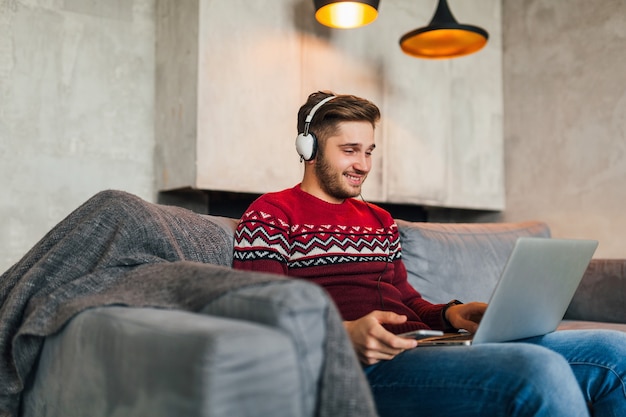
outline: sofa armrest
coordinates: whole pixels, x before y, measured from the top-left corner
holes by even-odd
[[[326,338],[326,321],[330,300],[322,288],[306,281],[287,279],[273,282],[269,285],[250,286],[236,289],[209,303],[202,311],[209,315],[260,323],[282,330],[289,335],[297,353],[300,371],[301,399],[305,415],[314,415],[324,357],[324,342]]]
[[[565,319],[572,320],[601,321],[605,322],[626,323],[626,259],[593,259],[587,269],[565,315]]]
[[[257,324],[182,311],[147,308],[101,307],[84,311],[75,317],[58,333],[46,338],[34,376],[25,390],[22,405],[23,417],[112,416],[191,416],[204,417],[258,415],[286,416],[302,415],[297,355],[288,335],[279,330]]]

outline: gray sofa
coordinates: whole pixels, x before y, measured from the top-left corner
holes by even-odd
[[[199,313],[148,308],[102,307],[90,309],[79,314],[58,333],[46,339],[36,369],[24,392],[20,414],[30,417],[59,416],[239,416],[310,416],[314,414],[323,351],[321,343],[325,330],[323,316],[329,301],[324,292],[309,283],[295,281],[288,283],[272,283],[233,291],[211,302]],[[457,224],[413,223],[399,220],[404,259],[411,284],[432,302],[446,302],[452,299],[487,301],[516,238],[520,236],[550,236],[549,227],[539,222],[492,224]],[[561,328],[611,328],[626,331],[626,260],[596,260],[592,262],[567,312]],[[237,220],[206,216],[232,235]],[[224,252],[230,254],[233,246],[224,246]]]

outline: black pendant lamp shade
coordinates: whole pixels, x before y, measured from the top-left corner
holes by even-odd
[[[443,59],[464,56],[478,51],[486,45],[488,38],[488,33],[480,27],[458,23],[450,11],[446,0],[439,0],[437,10],[428,26],[414,30],[404,35],[400,40],[401,49],[407,54],[418,58]]]
[[[375,20],[378,14],[378,10],[379,0],[345,1],[347,0],[314,0],[315,12],[316,19],[323,25],[335,28],[354,28],[367,25]]]

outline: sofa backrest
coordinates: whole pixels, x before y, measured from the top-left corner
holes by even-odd
[[[234,233],[238,224],[239,220],[234,218],[211,215],[201,215],[222,229],[230,236],[230,245],[224,248],[223,254],[227,256],[232,265],[233,250],[234,240]]]
[[[445,303],[453,299],[458,299],[465,302],[474,301],[488,302],[508,258],[518,237],[524,236],[539,237],[550,237],[549,227],[543,222],[533,221],[517,223],[474,223],[468,224],[407,222],[402,220],[397,220],[401,239],[402,255],[411,285],[420,292],[425,299],[434,303]]]
[[[428,223],[397,220],[401,239],[403,259],[408,272],[408,279],[412,286],[420,292],[425,299],[434,303],[444,303],[454,299],[465,301],[480,301],[487,302],[493,290],[518,237],[525,236],[550,237],[549,227],[543,222],[534,221],[515,223]],[[234,239],[234,232],[238,223],[237,219],[225,217],[206,215],[208,219],[220,227]],[[232,261],[232,244],[224,250]]]

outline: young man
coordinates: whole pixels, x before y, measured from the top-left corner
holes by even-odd
[[[336,303],[343,317],[346,329],[370,383],[379,413],[384,416],[424,415],[487,416],[588,416],[587,403],[592,405],[596,416],[626,416],[626,335],[618,332],[558,332],[517,343],[495,344],[455,348],[415,348],[417,341],[397,336],[401,332],[418,329],[464,329],[474,332],[487,305],[480,303],[433,305],[425,300],[408,284],[397,227],[389,213],[360,199],[361,188],[371,168],[371,157],[375,147],[374,130],[380,116],[378,108],[372,102],[353,96],[319,92],[310,95],[298,114],[298,135],[296,147],[305,165],[303,181],[291,189],[264,195],[252,204],[242,218],[236,234],[233,268],[277,273],[312,281],[324,287]]]

